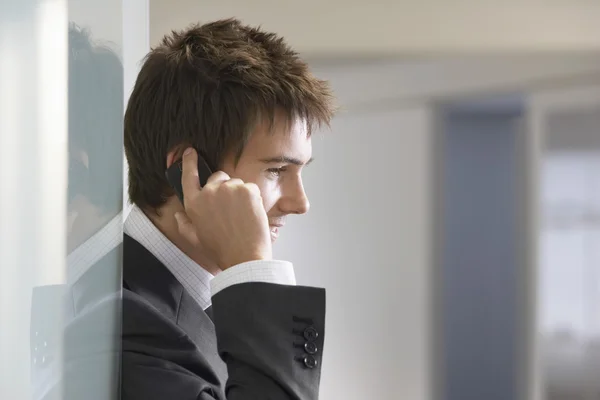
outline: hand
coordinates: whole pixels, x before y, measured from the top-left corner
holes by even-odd
[[[183,156],[182,171],[182,182],[185,212],[176,215],[179,232],[192,243],[199,243],[206,254],[222,270],[247,261],[272,259],[272,247],[267,215],[264,209],[259,189],[255,184],[245,183],[239,179],[231,179],[225,172],[219,171],[210,176],[204,188],[200,187],[197,165],[197,152],[193,149],[187,149]]]

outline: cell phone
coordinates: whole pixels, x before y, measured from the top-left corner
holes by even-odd
[[[183,194],[182,181],[182,160],[173,163],[165,172],[167,180],[172,188],[174,189],[178,197],[182,203],[184,198]],[[198,154],[198,171],[200,186],[203,187],[206,185],[208,179],[213,173],[211,169],[204,158]]]

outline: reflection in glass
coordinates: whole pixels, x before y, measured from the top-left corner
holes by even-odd
[[[123,68],[117,51],[108,46],[95,43],[90,32],[72,23],[69,27],[69,110],[67,240],[67,267],[65,284],[34,288],[31,321],[31,364],[34,399],[118,399],[120,327],[120,310],[122,218],[122,150]],[[64,319],[63,329],[52,329],[52,321],[58,318]],[[56,349],[62,339],[64,348],[62,354]]]

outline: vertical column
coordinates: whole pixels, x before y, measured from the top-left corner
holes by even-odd
[[[0,253],[2,257],[0,262],[0,395],[2,399],[31,399],[32,391],[30,378],[33,355],[30,346],[32,291],[34,286],[63,282],[65,272],[65,253],[67,164],[67,5],[66,0],[24,0],[16,2],[0,2]],[[60,318],[47,323],[56,327],[61,324]],[[60,340],[56,344],[60,354]]]

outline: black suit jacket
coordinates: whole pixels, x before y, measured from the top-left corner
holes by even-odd
[[[124,235],[123,282],[122,361],[121,399],[126,400],[188,400],[318,399],[325,320],[325,290],[316,288],[260,283],[247,283],[231,286],[213,296],[211,309],[204,311],[160,261],[132,238]]]

